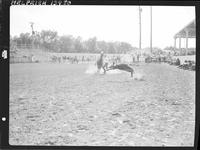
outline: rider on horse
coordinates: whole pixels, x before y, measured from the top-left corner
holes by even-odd
[[[104,69],[104,74],[106,72],[105,69],[106,65],[104,65],[104,53],[105,52],[101,51],[100,57],[97,61],[97,65],[98,73],[102,67],[103,71]]]

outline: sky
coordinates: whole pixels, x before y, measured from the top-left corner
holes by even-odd
[[[72,6],[74,5],[66,6],[54,6],[36,5],[32,6],[14,5],[10,7],[10,35],[13,36],[17,35],[17,37],[21,33],[31,32],[30,22],[34,22],[34,30],[39,32],[42,30],[52,30],[57,31],[59,36],[66,35],[71,35],[75,37],[81,36],[83,40],[87,40],[88,38],[97,37],[97,41],[102,40],[109,42],[116,41],[127,42],[131,44],[132,46],[139,47],[139,11],[138,6],[88,6]],[[152,6],[152,37],[153,35],[152,43],[153,47],[157,47],[164,48],[167,46],[174,46],[174,41],[173,36],[190,22],[195,19],[195,7],[191,6]],[[150,6],[141,6],[142,10],[141,16],[142,32],[142,48],[149,47],[150,43]],[[189,39],[188,47],[195,47],[195,39]],[[185,46],[185,42],[183,39],[182,46],[183,48]]]

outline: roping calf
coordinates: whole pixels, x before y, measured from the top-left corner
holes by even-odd
[[[131,73],[131,77],[133,77],[134,69],[133,71],[133,67],[132,69],[129,65],[125,64],[121,64],[115,65],[113,64],[112,66],[108,67],[109,68],[104,71],[107,71],[117,69],[124,71],[130,72]]]

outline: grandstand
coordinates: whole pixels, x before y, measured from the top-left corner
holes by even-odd
[[[174,48],[176,49],[177,46],[176,45],[177,39],[179,39],[179,43],[178,41],[179,45],[179,51],[185,50],[185,55],[188,55],[190,49],[191,50],[195,50],[196,52],[195,48],[191,49],[191,47],[189,50],[188,45],[188,40],[192,38],[196,38],[196,24],[194,19],[193,21],[192,21],[178,32],[174,35]],[[181,47],[181,43],[182,39],[185,39],[186,41],[185,48],[183,48]]]
[[[196,48],[189,48],[188,45],[188,40],[192,38],[196,38],[196,25],[195,20],[193,20],[178,32],[174,35],[174,49],[176,49],[176,42],[178,38],[179,40],[179,49],[178,47],[179,56],[174,56],[175,59],[179,58],[181,62],[181,64],[187,60],[191,61],[195,61],[196,63],[196,58],[195,54],[196,52]],[[186,43],[184,48],[181,47],[181,43],[182,39],[185,39]],[[181,56],[181,55],[185,55],[186,56]]]

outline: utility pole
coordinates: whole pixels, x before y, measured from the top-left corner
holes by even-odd
[[[34,23],[32,22],[30,22],[31,27],[32,31],[32,35],[36,34],[35,33],[33,27]]]
[[[142,7],[141,9],[139,5],[139,48],[141,51],[141,17]]]
[[[152,6],[150,6],[150,48],[152,54]]]
[[[32,33],[31,38],[32,36],[32,50],[34,47],[34,35],[35,33],[33,27],[34,23],[32,22],[30,22]]]

